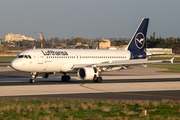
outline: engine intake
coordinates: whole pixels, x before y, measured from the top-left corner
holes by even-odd
[[[97,68],[93,67],[95,68],[89,67],[82,67],[84,68],[80,68],[77,73],[79,77],[80,78],[84,80],[88,80],[97,79],[98,73],[98,72]]]

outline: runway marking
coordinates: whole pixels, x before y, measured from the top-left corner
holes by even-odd
[[[180,97],[168,96],[157,95],[143,94],[131,93],[127,93],[115,92],[111,92],[99,89],[97,89],[85,86],[84,85],[88,83],[82,83],[84,84],[80,84],[80,86],[85,88],[93,90],[106,92],[113,93],[118,94],[116,93],[121,94],[131,95],[142,96],[153,96],[160,97],[164,98],[162,97],[169,98],[176,98],[180,99]],[[147,91],[146,90],[146,92],[147,92]]]
[[[108,91],[97,89],[85,86],[84,85],[88,83],[82,83],[84,84],[80,84],[80,86],[85,88],[93,90],[100,91],[108,92]]]

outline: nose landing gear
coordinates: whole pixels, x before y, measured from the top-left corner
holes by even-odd
[[[29,83],[35,83],[36,72],[32,72],[31,75],[31,80],[30,78]]]
[[[29,82],[30,83],[35,83],[35,80],[34,79],[30,79]]]

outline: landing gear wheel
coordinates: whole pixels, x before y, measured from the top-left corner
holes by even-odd
[[[67,77],[63,75],[61,78],[62,82],[65,82],[66,81],[65,77]]]
[[[70,78],[71,79],[69,75],[67,76],[63,75],[61,78],[62,82],[70,82]]]
[[[93,82],[96,83],[98,81],[94,79],[93,78]]]
[[[93,82],[95,83],[99,82],[97,80],[98,78],[95,79],[94,77]]]
[[[35,83],[35,80],[34,79],[30,79],[29,82],[31,83]]]
[[[98,83],[102,83],[102,77],[98,77],[97,80]]]
[[[70,78],[71,79],[69,75],[67,76],[66,77],[66,82],[70,82]]]

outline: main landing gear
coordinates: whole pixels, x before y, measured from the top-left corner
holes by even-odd
[[[69,75],[66,75],[64,72],[64,74],[61,78],[62,82],[70,82],[71,79]]]
[[[102,83],[102,77],[97,77],[93,79],[93,82],[96,83]]]

